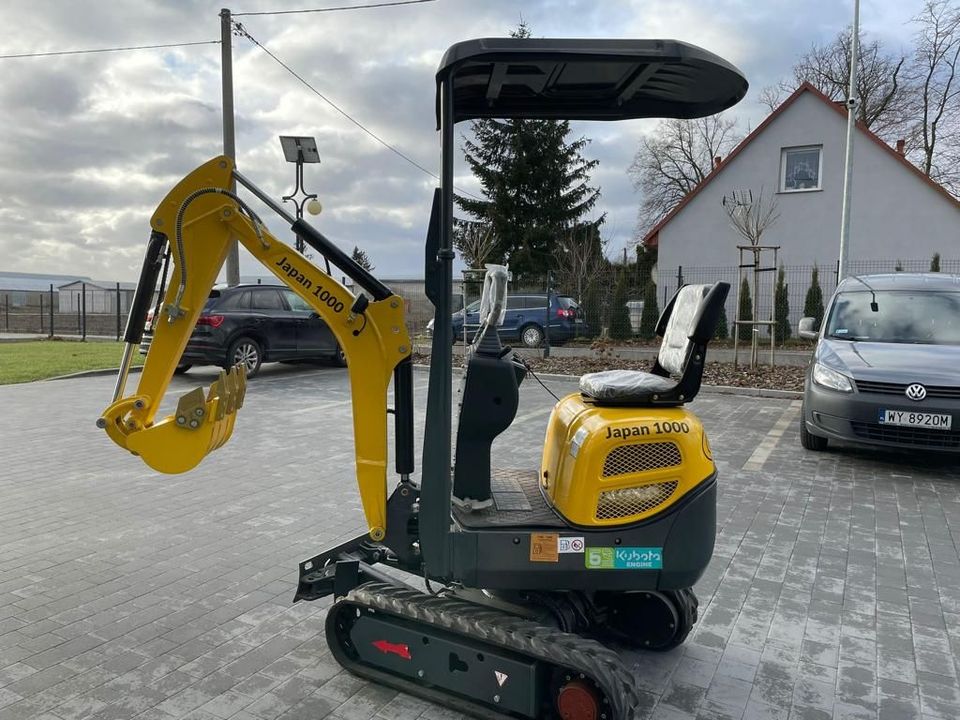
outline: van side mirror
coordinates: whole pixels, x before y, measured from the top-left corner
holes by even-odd
[[[819,327],[817,324],[816,318],[810,317],[804,317],[799,321],[798,332],[799,337],[810,340],[817,340],[819,333]]]

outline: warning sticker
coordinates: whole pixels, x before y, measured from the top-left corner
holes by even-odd
[[[583,553],[585,548],[585,542],[583,537],[561,537],[559,540],[559,554],[579,553]]]
[[[585,552],[585,565],[587,569],[616,569],[639,570],[662,570],[662,548],[626,547],[588,547]]]
[[[559,534],[551,533],[532,533],[530,537],[530,562],[559,562],[559,556],[558,552],[559,542]]]

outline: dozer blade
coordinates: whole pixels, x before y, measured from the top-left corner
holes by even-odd
[[[245,368],[236,366],[227,372],[221,372],[219,379],[213,382],[205,398],[202,388],[197,388],[180,397],[175,413],[149,427],[130,431],[126,438],[126,446],[130,451],[140,455],[146,464],[155,470],[166,473],[180,473],[192,469],[208,454],[220,447],[230,438],[235,424],[237,410],[241,405],[246,385]]]

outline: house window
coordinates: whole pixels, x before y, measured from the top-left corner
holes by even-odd
[[[822,146],[809,146],[807,147],[786,148],[782,149],[781,165],[781,192],[795,192],[815,190],[821,190]]]

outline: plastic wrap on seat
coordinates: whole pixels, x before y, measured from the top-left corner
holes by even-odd
[[[497,327],[502,326],[505,316],[507,289],[509,274],[506,266],[494,264],[486,264],[486,271],[480,305],[479,318],[481,324]]]
[[[580,390],[582,394],[602,402],[625,403],[648,400],[653,394],[668,392],[678,384],[672,379],[640,371],[620,370],[609,370],[582,375],[580,381]]]
[[[691,346],[690,336],[694,331],[695,324],[703,301],[712,286],[708,285],[687,285],[678,291],[673,309],[664,334],[658,356],[659,364],[671,374],[679,375],[683,373]]]

